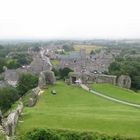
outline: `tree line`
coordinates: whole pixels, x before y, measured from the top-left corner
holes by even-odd
[[[17,86],[16,88],[12,87],[9,86],[9,87],[0,88],[0,110],[2,110],[2,112],[6,112],[7,110],[11,108],[12,104],[14,103],[21,97],[29,90],[37,86],[38,84],[38,76],[30,73],[28,73],[20,75]]]
[[[139,90],[140,90],[140,57],[132,58],[134,57],[124,57],[118,56],[113,63],[112,62],[109,68],[109,74],[117,75],[118,76],[124,74],[124,75],[128,75],[130,76],[132,81],[132,86],[131,84],[132,89]]]

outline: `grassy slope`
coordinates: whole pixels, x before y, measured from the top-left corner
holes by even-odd
[[[49,87],[49,89],[41,95],[40,99],[36,106],[32,108],[24,108],[24,114],[21,119],[24,123],[19,123],[17,130],[17,134],[23,134],[31,129],[36,128],[41,128],[70,129],[84,131],[92,131],[97,132],[106,133],[110,135],[118,134],[127,136],[134,137],[140,136],[140,110],[135,108],[130,107],[109,101],[89,93],[80,88],[72,86],[65,85],[64,83],[59,82],[55,87]],[[49,94],[53,88],[57,91],[57,95]]]
[[[113,97],[117,99],[124,100],[122,101],[127,101],[133,103],[140,104],[140,94],[137,93],[131,90],[122,88],[120,87],[115,86],[108,84],[93,84],[92,87],[92,89],[101,93],[105,95],[107,95],[111,97]]]
[[[0,131],[0,140],[6,140],[5,136],[3,134],[2,135]]]

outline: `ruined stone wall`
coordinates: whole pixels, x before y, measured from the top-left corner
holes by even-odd
[[[117,81],[117,85],[124,88],[129,88],[127,89],[131,88],[131,78],[129,76],[125,75],[122,75],[118,77]]]
[[[100,74],[95,78],[95,82],[98,83],[107,83],[111,84],[116,85],[116,80],[117,76],[111,75],[106,75]]]
[[[53,71],[48,70],[46,71],[42,71],[39,76],[39,81],[38,86],[41,88],[45,86],[47,85],[45,84],[55,84],[56,79]]]
[[[96,74],[88,73],[70,73],[69,78],[70,76],[70,83],[73,83],[73,76],[74,78],[75,76],[76,80],[80,78],[81,79],[83,84],[94,83],[94,82],[99,83],[109,83],[115,85],[116,85],[116,80],[117,76],[111,75]]]
[[[13,136],[15,132],[16,127],[18,120],[18,119],[22,112],[23,108],[23,104],[21,101],[20,104],[18,104],[17,108],[12,112],[8,115],[9,116],[2,121],[2,125],[6,134],[6,135],[11,136]]]
[[[131,78],[129,76],[125,75],[121,75],[121,76],[117,78],[117,76],[113,75],[96,74],[90,73],[81,73],[71,72],[73,73],[69,73],[69,82],[70,84],[74,83],[76,83],[72,80],[75,79],[75,81],[79,79],[81,80],[83,84],[96,83],[108,83],[110,84],[119,86],[125,88],[131,88]]]
[[[1,111],[0,114],[0,121],[4,131],[6,135],[10,137],[14,135],[15,133],[16,128],[18,121],[19,118],[23,110],[23,104],[20,100],[20,102],[15,110],[14,110],[9,114],[7,118],[3,118],[2,115]],[[33,106],[36,102],[38,98],[39,93],[41,89],[39,87],[35,87],[37,88],[32,89],[32,97],[29,99],[29,106]],[[30,101],[30,100],[32,100],[32,104]]]
[[[40,87],[35,87],[37,88],[32,89],[32,93],[31,97],[30,97],[28,102],[28,106],[31,107],[35,105],[38,99],[39,94],[41,90]]]
[[[44,73],[42,71],[39,76],[38,86],[41,88],[45,86],[46,86],[46,78]]]

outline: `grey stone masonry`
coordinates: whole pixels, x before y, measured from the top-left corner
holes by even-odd
[[[128,88],[132,87],[131,86],[131,78],[129,76],[125,75],[120,75],[122,76],[118,77],[117,81],[117,85],[121,87]]]
[[[12,112],[9,114],[7,118],[3,120],[2,125],[6,134],[6,135],[11,136],[13,136],[15,132],[16,127],[18,120],[19,116],[20,116],[23,109],[23,104],[21,101],[20,104],[18,104],[17,108]]]

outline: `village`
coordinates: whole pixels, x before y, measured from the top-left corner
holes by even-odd
[[[68,55],[61,54],[65,52],[64,51],[63,47],[59,45],[58,46],[56,45],[57,46],[40,47],[39,46],[40,50],[39,52],[35,52],[30,48],[29,48],[27,53],[31,55],[32,55],[33,61],[28,65],[24,65],[21,67],[17,69],[7,69],[5,66],[4,69],[5,70],[2,74],[3,78],[4,76],[4,80],[0,82],[0,87],[2,87],[10,85],[14,87],[16,87],[17,82],[20,75],[24,73],[32,73],[37,74],[40,78],[38,79],[42,79],[41,77],[41,73],[45,71],[51,71],[53,67],[52,63],[51,65],[51,60],[56,60],[60,63],[56,66],[60,69],[67,68],[73,69],[73,73],[68,77],[70,78],[66,80],[74,84],[76,80],[80,81],[85,84],[97,82],[95,83],[110,83],[114,85],[118,85],[122,87],[129,88],[131,87],[131,81],[130,77],[123,75],[119,78],[115,75],[107,75],[104,73],[108,71],[108,69],[109,65],[114,61],[115,57],[115,56],[119,55],[120,51],[116,50],[109,52],[108,53],[106,49],[101,49],[99,52],[91,54],[87,54],[85,49],[81,49],[78,51],[72,51],[67,54]],[[42,81],[40,83],[44,84],[42,82]]]
[[[87,53],[86,48],[80,48],[79,50],[65,51],[64,45],[51,45],[46,47],[44,46],[38,46],[38,51],[34,51],[33,47],[29,47],[26,53],[32,56],[32,62],[28,65],[23,65],[16,69],[9,69],[5,66],[3,67],[4,71],[1,75],[3,76],[3,80],[0,81],[0,88],[7,87],[12,87],[16,88],[18,84],[19,78],[22,74],[32,73],[38,77],[38,85],[31,90],[31,94],[26,102],[26,106],[23,100],[24,96],[20,98],[17,106],[15,110],[9,111],[7,118],[3,117],[1,110],[0,113],[0,121],[1,125],[0,127],[0,131],[6,135],[7,139],[11,138],[15,134],[18,121],[22,113],[24,106],[33,107],[37,103],[38,99],[44,88],[47,88],[49,84],[54,85],[59,80],[55,74],[55,69],[59,70],[63,70],[66,68],[70,70],[67,76],[62,80],[68,85],[74,85],[82,88],[88,91],[90,91],[89,85],[100,84],[111,84],[111,85],[129,89],[131,88],[131,78],[127,75],[119,75],[121,76],[107,74],[110,64],[114,62],[116,57],[121,54],[121,50],[117,49],[113,49],[110,51],[104,47],[99,49],[97,48],[90,51],[90,53]],[[11,52],[5,57],[11,57],[11,54],[18,53],[20,54],[22,52]],[[57,92],[55,88],[50,92],[55,95]],[[115,98],[114,100],[118,101]],[[92,92],[95,94],[97,93]]]
[[[140,15],[140,0],[117,0],[115,1],[109,0],[36,0],[1,0],[0,3],[0,140],[140,140]]]

